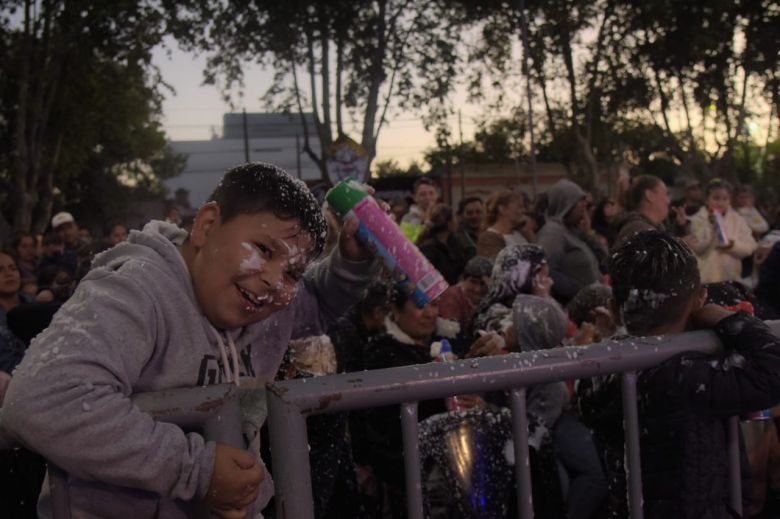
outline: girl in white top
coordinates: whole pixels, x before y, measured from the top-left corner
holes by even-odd
[[[731,207],[731,195],[732,189],[729,183],[719,179],[714,179],[707,184],[705,191],[705,205],[691,217],[692,231],[696,238],[692,247],[697,256],[702,283],[708,283],[737,280],[741,278],[741,260],[754,252],[756,245],[752,232],[745,219]]]

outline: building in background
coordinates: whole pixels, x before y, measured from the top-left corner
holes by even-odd
[[[284,169],[294,176],[310,183],[320,181],[321,171],[304,151],[304,130],[299,114],[255,113],[229,113],[223,115],[223,131],[221,137],[200,141],[173,141],[169,144],[174,151],[187,157],[186,167],[179,176],[164,181],[170,194],[176,193],[176,202],[186,213],[189,208],[196,208],[204,203],[223,174],[232,167],[246,162],[247,155],[250,162],[269,162]],[[306,114],[310,145],[315,150],[319,150],[319,142],[314,131],[313,114]],[[187,192],[189,196],[183,196],[183,191]]]

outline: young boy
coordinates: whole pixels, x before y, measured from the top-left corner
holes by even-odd
[[[129,397],[136,393],[239,381],[242,376],[270,380],[276,372],[290,338],[319,334],[356,300],[370,276],[369,253],[354,240],[357,222],[346,223],[338,246],[327,259],[306,270],[323,248],[327,226],[319,207],[305,185],[270,164],[247,164],[227,172],[206,204],[198,210],[190,235],[173,224],[155,221],[94,260],[93,268],[47,328],[34,342],[13,378],[4,409],[3,426],[19,441],[68,472],[73,517],[190,517],[200,499],[221,517],[244,517],[253,505],[264,474],[253,453],[186,434],[176,425],[156,422],[133,405]],[[51,515],[47,485],[38,508],[43,518]],[[255,503],[255,512],[266,503]]]
[[[745,412],[766,409],[780,402],[780,340],[761,322],[746,314],[730,312],[716,305],[705,304],[706,290],[701,287],[696,258],[683,242],[660,231],[651,230],[638,233],[616,248],[610,258],[610,270],[613,286],[613,311],[632,336],[675,334],[694,328],[714,330],[724,346],[724,352],[716,357],[694,353],[679,355],[640,373],[638,384],[642,472],[645,517],[652,519],[726,518],[737,516],[729,508],[727,441],[727,418]],[[610,485],[621,480],[623,440],[620,381],[614,374],[603,384],[580,391],[583,416],[606,446]],[[624,482],[610,489],[614,499],[623,501],[626,496]],[[616,517],[627,517],[624,501],[618,508]]]

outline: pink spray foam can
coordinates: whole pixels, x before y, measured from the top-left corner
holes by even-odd
[[[365,189],[362,185],[349,178],[336,185],[326,196],[329,205],[342,217],[355,217],[359,222],[358,237],[373,252],[380,258],[391,273],[395,282],[404,290],[418,307],[422,307],[439,297],[449,286],[442,276],[403,233],[399,227],[379,206],[376,201]]]

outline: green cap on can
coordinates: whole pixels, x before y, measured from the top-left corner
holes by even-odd
[[[359,202],[370,195],[364,189],[362,185],[350,178],[348,178],[340,182],[329,191],[326,197],[328,203],[341,217],[347,213]]]

